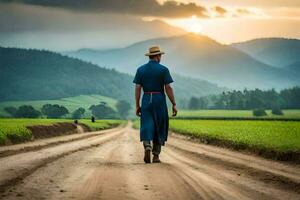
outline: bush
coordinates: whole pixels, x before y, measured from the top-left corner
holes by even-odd
[[[272,114],[277,115],[283,115],[283,113],[281,109],[279,108],[281,107],[273,107],[272,110]]]
[[[130,103],[128,103],[128,102],[124,100],[121,100],[117,102],[116,106],[119,113],[122,118],[124,119],[128,116],[129,112],[129,111],[131,107]]]
[[[43,105],[43,106],[41,110],[43,114],[47,116],[47,118],[59,118],[69,113],[68,109],[63,106],[60,106],[56,104],[52,105],[50,104],[47,104]]]
[[[9,107],[5,107],[4,110],[12,116],[14,116],[17,111],[17,108],[10,106]]]
[[[72,113],[72,118],[75,119],[81,119],[85,112],[85,109],[81,107],[79,108]]]
[[[42,114],[37,110],[32,107],[33,106],[28,105],[24,105],[19,107],[15,114],[15,117],[20,118],[37,118]]]
[[[254,109],[253,111],[253,115],[257,117],[263,116],[267,116],[267,114],[265,110],[263,109]]]
[[[98,105],[93,105],[88,109],[92,111],[93,116],[94,116],[98,119],[116,119],[117,117],[117,113],[110,107],[103,103],[102,103]]]

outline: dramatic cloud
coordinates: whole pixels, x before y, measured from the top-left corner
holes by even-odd
[[[190,2],[201,3],[201,5],[206,6],[215,6],[213,5],[223,6],[227,7],[227,6],[250,7],[270,8],[277,7],[300,7],[300,1],[298,0],[177,0],[175,1],[182,2]],[[163,2],[165,0],[159,0]]]
[[[127,46],[136,42],[153,38],[184,34],[184,31],[175,27],[166,24],[161,21],[144,21],[140,18],[132,15],[126,15],[107,13],[95,13],[69,12],[65,10],[46,7],[16,4],[7,4],[0,6],[0,46],[9,46],[29,48],[47,49],[60,51],[64,51],[85,48],[105,49],[112,48],[118,48]]]
[[[221,16],[222,16],[226,13],[228,12],[223,8],[219,6],[216,6],[214,10]]]
[[[11,3],[18,3],[34,5],[53,7],[68,9],[76,11],[87,12],[97,12],[101,13],[106,12],[122,14],[128,14],[146,16],[164,17],[175,18],[189,17],[193,15],[199,17],[206,17],[206,8],[203,7],[194,3],[181,3],[173,0],[167,1],[161,4],[155,0],[0,0],[0,2]]]

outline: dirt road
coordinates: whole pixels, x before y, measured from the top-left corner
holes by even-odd
[[[131,128],[131,122],[126,127],[100,132],[93,133],[88,137],[79,137],[75,139],[69,138],[76,136],[60,137],[49,140],[53,145],[44,141],[25,145],[33,147],[24,151],[14,151],[15,153],[0,157],[0,199],[55,199],[155,199],[227,199],[231,200],[238,199],[300,199],[300,166],[277,162],[216,147],[194,143],[177,136],[170,137],[166,147],[162,150],[161,159],[164,163],[154,164],[143,164],[143,148],[139,142],[138,131]],[[63,142],[54,141],[58,140]]]

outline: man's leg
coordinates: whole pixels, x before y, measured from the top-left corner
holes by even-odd
[[[144,158],[144,162],[146,163],[150,163],[151,161],[151,152],[152,148],[151,143],[150,141],[143,141],[143,145],[145,150]]]
[[[154,156],[153,159],[153,163],[158,163],[160,162],[159,155],[161,151],[161,144],[159,142],[153,141],[153,147],[152,152]]]

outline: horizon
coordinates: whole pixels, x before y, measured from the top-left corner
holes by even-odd
[[[217,40],[206,35],[194,33],[192,32],[188,32],[178,35],[169,36],[150,38],[145,40],[137,41],[135,42],[122,47],[110,48],[103,48],[105,49],[97,48],[82,48],[66,50],[56,50],[44,48],[27,47],[13,46],[5,46],[0,44],[0,47],[3,48],[14,48],[18,49],[35,50],[41,50],[58,53],[62,54],[63,53],[75,52],[83,50],[92,50],[101,51],[114,50],[126,48],[132,46],[136,44],[153,40],[160,39],[175,37],[178,37],[186,35],[191,34],[208,37],[208,38],[213,40],[219,43],[219,44],[226,45],[230,46],[231,45],[237,44],[250,42],[255,40],[274,39],[294,40],[300,40],[299,38],[279,37],[266,37],[254,38],[231,43],[227,44],[221,42]]]

